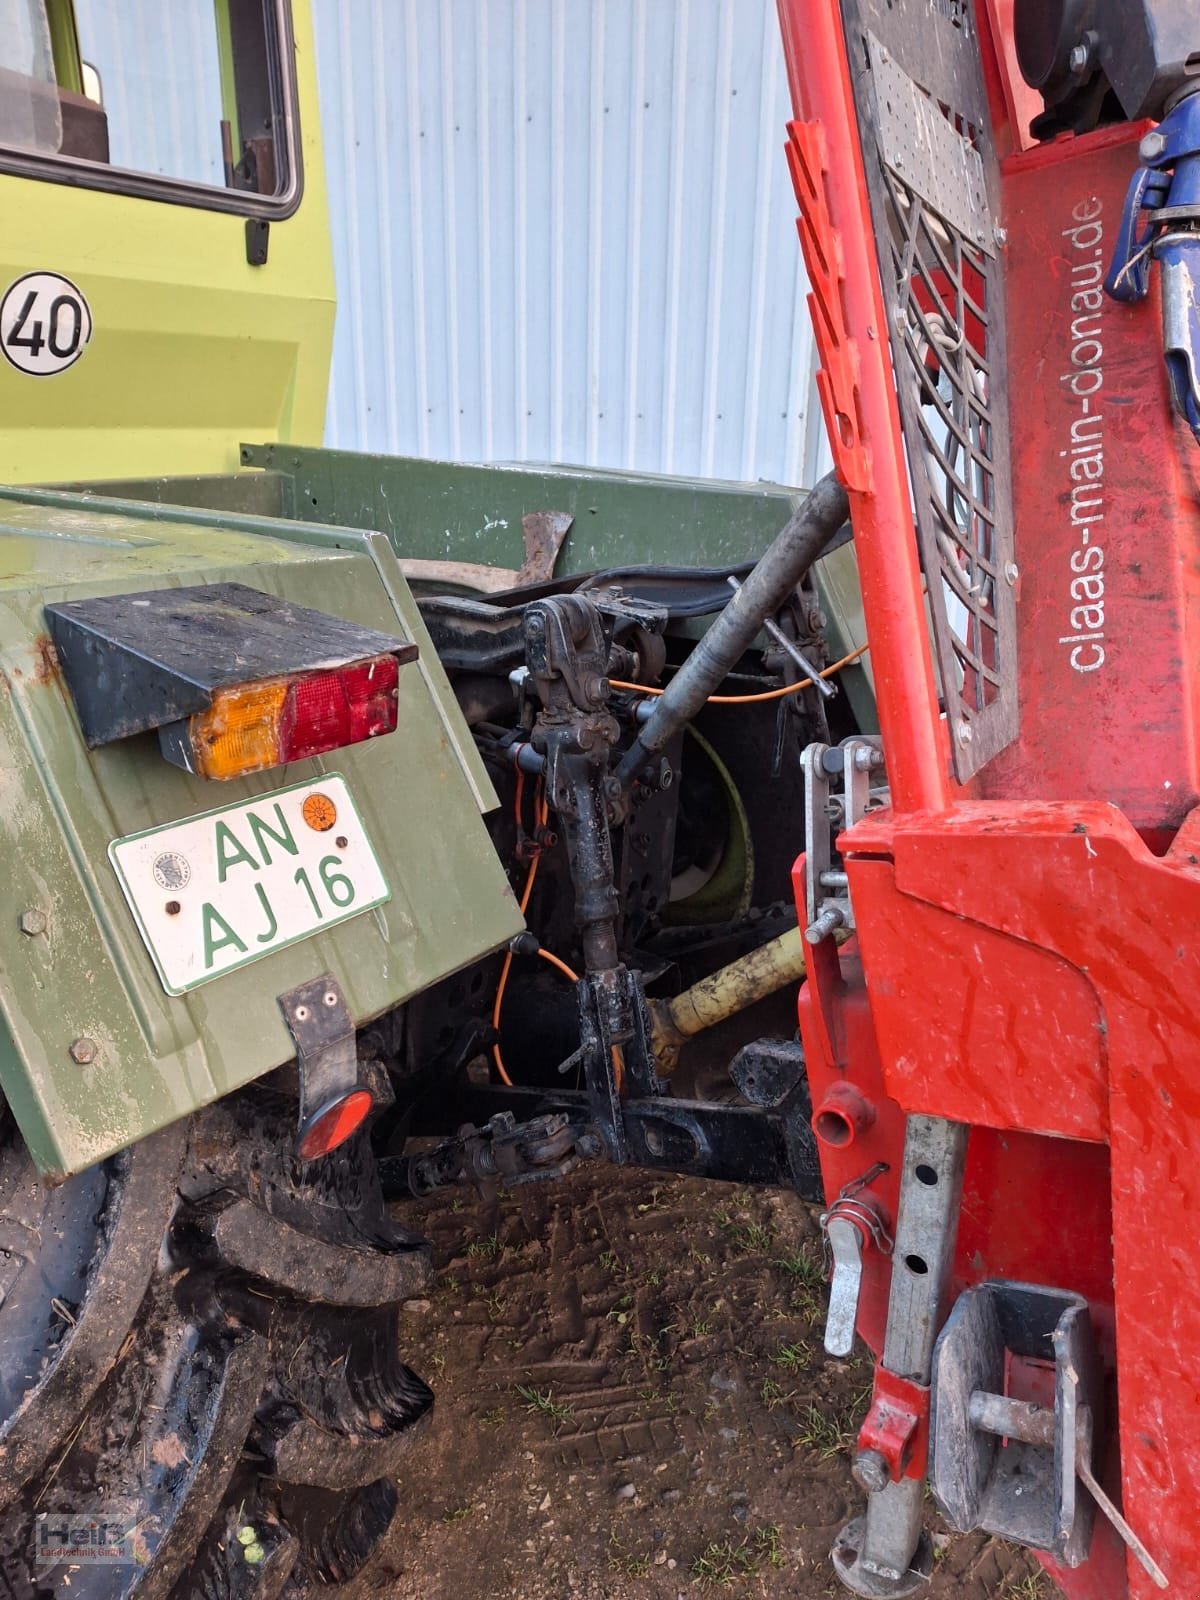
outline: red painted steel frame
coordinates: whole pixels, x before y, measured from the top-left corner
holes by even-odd
[[[834,5],[791,6],[781,0],[785,50],[794,95],[808,110],[813,136],[807,140],[794,127],[789,156],[797,186],[810,197],[801,215],[801,236],[814,293],[814,324],[825,375],[842,374],[836,394],[821,386],[823,408],[835,459],[850,498],[876,682],[888,684],[888,693],[879,697],[879,722],[889,757],[889,778],[896,804],[903,809],[934,809],[945,805],[949,787],[937,734],[938,712],[929,650],[912,648],[914,638],[924,635],[924,611],[916,547],[910,533],[910,506],[902,452],[898,406],[886,359],[887,326],[877,274],[863,269],[875,256],[858,142],[841,137],[855,126],[849,79]]]
[[[821,394],[837,462],[848,484],[894,809],[873,815],[842,839],[859,935],[839,953],[829,940],[814,952],[799,1011],[815,1105],[836,1085],[850,1086],[875,1108],[847,1143],[821,1146],[828,1196],[884,1163],[865,1195],[893,1227],[905,1115],[913,1110],[961,1120],[972,1127],[952,1292],[988,1276],[1037,1282],[1087,1295],[1116,1392],[1104,1474],[1133,1526],[1169,1576],[1172,1600],[1200,1597],[1200,1382],[1200,841],[1195,654],[1200,605],[1200,509],[1193,444],[1174,429],[1165,393],[1157,307],[1102,307],[1102,363],[1087,346],[1094,264],[1107,256],[1138,130],[1124,129],[1010,155],[1003,168],[1019,607],[1021,737],[969,796],[950,785],[934,689],[868,201],[837,0],[778,0],[796,117],[789,145],[823,375]],[[1075,1600],[1117,1600],[1159,1593],[1099,1519],[1089,1561],[1055,1577]],[[1020,145],[1007,126],[1029,97],[1010,81],[1011,39],[983,43],[1002,151]],[[881,1349],[891,1263],[869,1248],[858,1331]],[[1103,460],[1098,469],[1070,469],[1095,435],[1077,402],[1102,364]],[[1104,627],[1060,626],[1095,594],[1092,545],[1104,546]],[[1106,671],[1090,670],[1097,650],[1070,658],[1077,635],[1102,631]],[[1104,500],[1085,517],[1075,486],[1102,480]],[[986,0],[991,18],[1008,19],[1009,0]]]

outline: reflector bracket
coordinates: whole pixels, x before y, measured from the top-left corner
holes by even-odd
[[[327,973],[278,997],[278,1003],[295,1044],[300,1094],[296,1152],[303,1159],[314,1159],[336,1148],[360,1126],[373,1107],[373,1096],[358,1080],[356,1032],[340,985],[332,973]]]

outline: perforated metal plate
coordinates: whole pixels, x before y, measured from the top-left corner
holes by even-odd
[[[869,190],[942,697],[950,727],[955,773],[964,782],[1010,742],[1017,730],[1015,603],[1003,293],[997,224],[999,184],[979,55],[973,0],[842,0]]]
[[[869,50],[876,91],[879,118],[880,152],[890,172],[916,192],[931,209],[989,255],[994,253],[993,225],[988,204],[983,161],[973,141],[958,130],[943,111],[898,64],[874,33],[869,35]]]

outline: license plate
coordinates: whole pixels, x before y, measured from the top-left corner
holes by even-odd
[[[343,776],[333,774],[111,842],[108,854],[166,991],[175,996],[388,901],[390,890]]]

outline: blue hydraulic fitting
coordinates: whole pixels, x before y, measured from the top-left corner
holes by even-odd
[[[1200,282],[1200,91],[1194,91],[1176,103],[1157,127],[1144,136],[1139,149],[1140,160],[1125,201],[1116,248],[1103,287],[1117,301],[1135,302],[1147,296],[1153,260],[1161,263],[1164,349],[1173,404],[1200,442],[1200,309],[1196,300]]]

